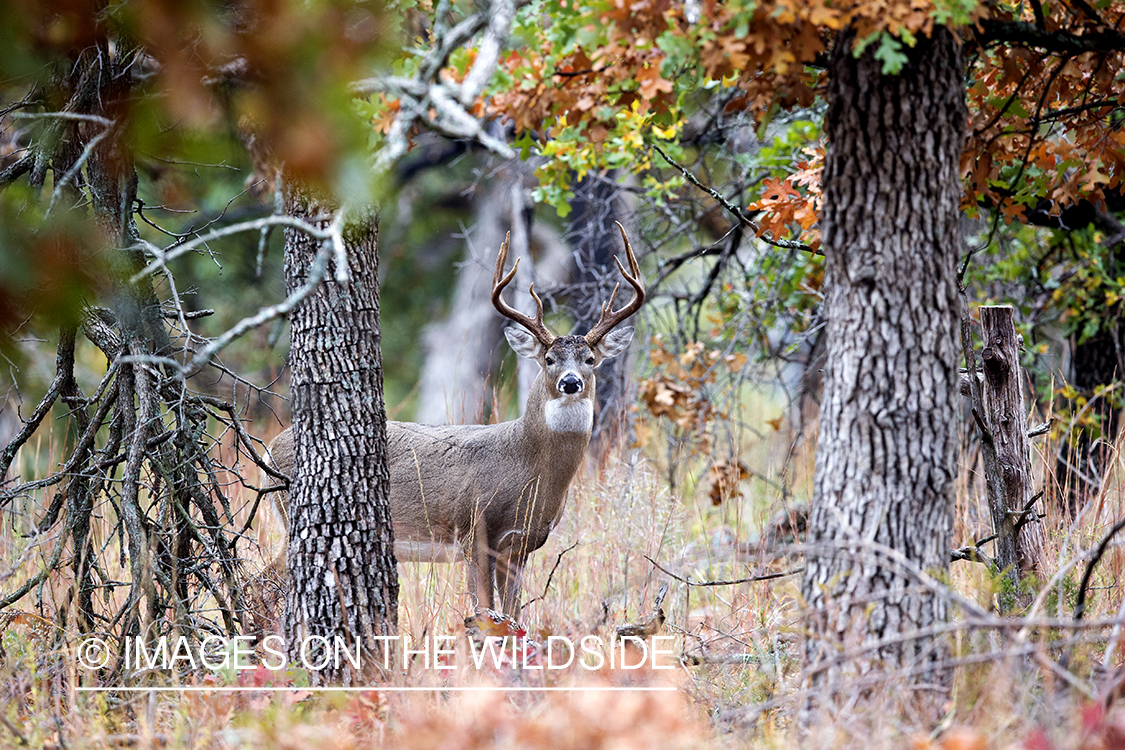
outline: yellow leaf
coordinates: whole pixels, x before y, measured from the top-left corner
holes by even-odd
[[[1085,181],[1081,188],[1086,192],[1094,188],[1099,184],[1110,184],[1111,176],[1101,171],[1095,166],[1088,171],[1081,179]]]

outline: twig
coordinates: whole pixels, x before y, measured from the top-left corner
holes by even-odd
[[[559,553],[555,562],[549,574],[542,594],[528,601],[521,607],[521,611],[537,601],[545,599],[552,581],[554,575],[561,562],[564,555],[578,546],[579,542],[577,541]]]
[[[518,8],[527,4],[530,0],[495,0],[492,4],[471,15],[451,29],[434,24],[435,44],[420,60],[413,77],[374,77],[353,83],[352,90],[361,95],[383,91],[393,93],[400,101],[399,109],[387,133],[384,144],[376,160],[376,170],[385,171],[409,149],[409,133],[416,127],[424,127],[451,138],[474,141],[505,159],[515,158],[516,154],[505,141],[486,132],[480,120],[467,111],[484,91],[498,64],[504,41]],[[472,66],[460,84],[439,78],[453,50],[469,43],[483,29],[485,33]]]
[[[955,561],[964,560],[974,562],[978,562],[990,567],[995,562],[976,545],[968,545],[963,547],[954,549],[951,554],[951,561]]]
[[[12,119],[61,119],[92,122],[102,125],[107,128],[112,127],[114,123],[112,119],[96,115],[71,112],[46,112],[34,113],[18,112],[8,115]]]
[[[1009,511],[1009,516],[1015,516],[1014,528],[1012,532],[1013,536],[1017,535],[1025,524],[1032,521],[1038,521],[1040,517],[1033,509],[1036,502],[1043,497],[1044,492],[1040,491],[1033,496],[1021,511]]]
[[[1081,620],[1085,612],[1088,587],[1095,567],[1102,557],[1110,541],[1125,525],[1125,517],[1122,517],[1108,532],[1099,545],[1094,555],[1087,564],[1079,589],[1074,612],[1074,620]]]
[[[824,255],[822,250],[814,250],[803,243],[787,240],[774,239],[767,234],[763,234],[758,224],[748,218],[726,198],[716,191],[700,182],[686,167],[667,155],[659,145],[653,143],[653,148],[672,166],[677,169],[694,185],[708,194],[716,200],[742,224],[749,227],[766,243],[780,248],[801,250],[816,255]]]
[[[259,219],[235,224],[209,232],[190,241],[159,253],[157,259],[151,262],[129,279],[129,283],[133,284],[137,283],[146,276],[165,266],[170,261],[216,239],[246,231],[260,230],[265,227],[279,225],[292,227],[323,241],[333,241],[332,228],[321,230],[314,225],[292,216],[284,215],[272,215]]]
[[[18,450],[35,432],[59,396],[65,383],[69,376],[63,363],[68,335],[64,332],[59,346],[58,361],[56,368],[56,374],[43,398],[37,406],[31,417],[24,424],[19,433],[12,438],[0,453],[0,478],[5,476]],[[69,334],[69,356],[73,359],[73,334]]]
[[[283,315],[287,314],[316,289],[323,279],[326,272],[328,256],[335,252],[335,241],[323,244],[314,259],[305,283],[280,303],[263,308],[255,315],[244,318],[209,344],[187,364],[183,368],[184,379],[190,377],[201,371],[218,352],[234,340],[250,330]]]
[[[861,560],[865,557],[862,552],[849,548],[862,548],[882,558],[873,563],[898,575],[911,578],[932,592],[983,621],[993,622],[1000,619],[991,614],[978,604],[939,581],[923,569],[901,551],[875,541],[858,537],[854,537],[832,542],[827,540],[814,544],[801,544],[789,545],[778,552],[783,553],[824,554],[846,556]]]
[[[201,309],[203,310],[189,311],[184,311],[182,317],[187,320],[196,319],[207,317],[214,315],[216,311],[213,309]],[[175,312],[164,311],[162,316],[166,319],[175,319],[179,317]]]
[[[996,539],[999,535],[995,533],[975,541],[972,545],[967,545],[953,550],[951,556],[951,561],[965,560],[975,562],[979,562],[991,566],[994,561],[984,553],[980,548],[985,544]]]
[[[28,746],[29,743],[25,736],[14,726],[13,726],[3,714],[0,714],[0,721],[15,737],[21,746]]]
[[[744,583],[777,579],[804,572],[804,566],[785,572],[758,575],[735,580],[708,581],[696,582],[682,577],[670,571],[646,555],[642,556],[655,567],[674,579],[694,587],[711,587],[733,585]]]
[[[992,442],[992,437],[982,419],[977,409],[973,408],[971,411],[973,417],[980,431],[982,441],[991,444]]]
[[[31,537],[26,546],[17,559],[6,572],[0,571],[0,583],[4,582],[13,577],[22,567],[32,550],[51,540],[57,538],[57,534],[52,536],[48,539],[39,539],[39,537],[46,536],[46,532],[41,532],[33,531],[29,536]]]
[[[31,170],[35,162],[34,154],[26,154],[2,171],[0,171],[0,189],[13,182],[25,173]]]
[[[1029,438],[1030,438],[1045,434],[1049,431],[1054,419],[1054,415],[1052,415],[1043,423],[1029,430],[1027,434]]]

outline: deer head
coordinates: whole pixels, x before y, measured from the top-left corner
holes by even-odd
[[[531,284],[529,291],[536,305],[535,318],[519,313],[504,301],[502,293],[517,273],[520,259],[505,276],[504,271],[509,249],[510,233],[501,246],[495,269],[492,293],[493,304],[501,314],[523,327],[506,327],[505,335],[512,348],[521,356],[538,361],[543,370],[546,393],[546,421],[549,428],[556,431],[571,432],[590,431],[594,385],[593,370],[605,359],[617,356],[627,348],[635,331],[632,326],[617,328],[619,324],[636,312],[644,302],[645,291],[640,279],[639,267],[624,228],[617,222],[626,250],[629,272],[615,256],[617,268],[634,291],[632,299],[620,309],[612,309],[621,284],[616,285],[608,301],[603,304],[599,320],[586,335],[555,336],[543,323],[543,304]]]

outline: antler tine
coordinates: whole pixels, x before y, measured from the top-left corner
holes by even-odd
[[[534,291],[534,283],[528,288],[536,304],[537,311],[534,319],[517,311],[506,303],[502,297],[502,292],[515,276],[519,265],[519,257],[507,275],[503,273],[509,249],[510,231],[501,246],[498,256],[494,276],[492,295],[492,302],[497,311],[506,317],[521,325],[534,335],[545,346],[550,347],[556,337],[548,330],[543,322],[543,308],[542,301]]]
[[[498,286],[501,290],[509,283],[514,276],[518,268],[519,258],[511,271],[505,277],[503,271],[508,256],[510,236],[510,231],[502,244],[499,251],[495,268],[493,285],[494,291]]]
[[[616,284],[607,304],[603,303],[601,315],[598,321],[585,337],[588,344],[593,346],[615,327],[639,310],[645,300],[645,290],[640,277],[640,269],[625,230],[620,222],[615,222],[620,230],[627,254],[630,272],[626,270],[619,258],[615,256],[614,260],[622,276],[633,287],[634,293],[633,299],[620,310],[614,311],[613,307],[620,285]]]
[[[615,286],[611,293],[609,300],[602,303],[602,315],[604,316],[607,310],[612,310],[614,304],[620,287],[620,281]]]

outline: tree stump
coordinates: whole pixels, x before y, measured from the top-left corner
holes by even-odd
[[[1016,334],[1013,308],[1009,306],[981,306],[980,313],[984,342],[981,358],[984,375],[981,391],[982,417],[987,433],[982,438],[988,502],[996,540],[996,562],[1000,569],[1008,571],[1016,584],[1027,573],[1043,571],[1044,533],[1034,514],[1030,449],[1020,356],[1021,339]]]

